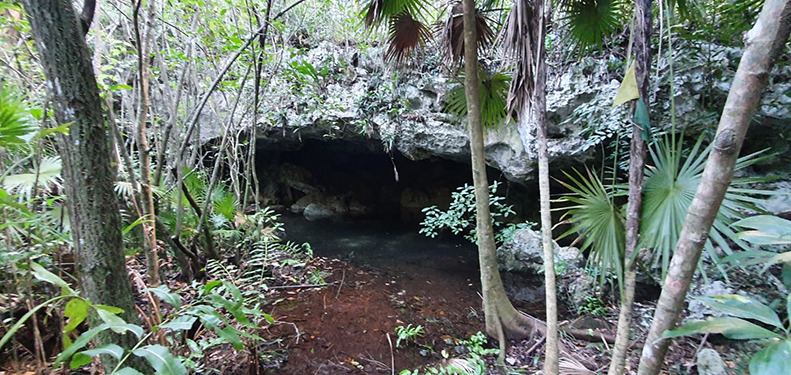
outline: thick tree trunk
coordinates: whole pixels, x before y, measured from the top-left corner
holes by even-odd
[[[123,319],[135,323],[139,321],[133,299],[131,285],[126,273],[124,252],[122,248],[121,223],[118,204],[113,188],[115,178],[106,130],[97,86],[90,61],[90,55],[70,0],[25,0],[24,4],[40,54],[40,59],[47,80],[46,87],[54,108],[56,121],[61,124],[71,123],[69,134],[58,137],[59,150],[63,163],[62,172],[65,184],[72,237],[80,285],[83,295],[94,303],[117,306],[124,310]],[[129,348],[136,340],[130,335],[112,337],[105,335],[99,337],[100,342],[113,342]],[[110,369],[112,362],[103,357],[103,364]],[[147,366],[135,366],[146,372]]]
[[[465,88],[468,110],[468,122],[472,160],[473,181],[475,188],[477,223],[477,231],[483,300],[487,333],[500,341],[501,348],[505,346],[505,338],[517,339],[526,337],[537,331],[543,334],[546,330],[543,322],[519,312],[513,306],[508,299],[498,269],[494,237],[490,216],[488,182],[486,174],[486,165],[483,141],[483,133],[479,92],[478,65],[477,50],[473,48],[465,48]],[[464,37],[466,46],[477,46],[474,16],[475,12],[474,0],[464,0]]]
[[[745,49],[729,93],[720,121],[713,148],[710,154],[699,186],[690,207],[663,286],[652,325],[643,348],[638,375],[654,375],[660,372],[670,340],[661,338],[664,332],[675,327],[704,245],[733,175],[734,167],[752,116],[759,103],[761,93],[768,83],[768,77],[782,47],[788,40],[791,27],[791,0],[767,0],[755,25],[745,36]]]
[[[646,144],[643,140],[642,134],[645,130],[641,129],[637,124],[633,124],[632,135],[630,147],[629,188],[627,208],[623,278],[618,326],[612,359],[609,369],[608,375],[622,375],[629,346],[629,339],[632,320],[632,314],[636,282],[636,253],[639,240],[640,225],[642,210],[642,196],[646,151]],[[649,106],[650,68],[651,57],[650,52],[650,40],[652,20],[651,0],[635,0],[635,71],[640,97],[647,107]]]

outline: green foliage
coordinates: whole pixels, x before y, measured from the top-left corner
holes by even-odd
[[[663,278],[678,239],[688,210],[700,181],[711,146],[701,148],[702,138],[686,153],[681,141],[676,142],[671,136],[656,143],[649,148],[652,164],[647,169],[644,184],[640,247],[653,250],[653,266],[661,263]],[[592,248],[589,260],[601,266],[605,272],[614,272],[621,280],[625,234],[623,207],[615,199],[626,195],[626,187],[621,185],[606,187],[598,177],[589,172],[586,178],[578,172],[576,177],[566,174],[571,183],[562,182],[574,195],[562,197],[561,201],[574,203],[564,209],[573,227],[563,235],[578,233],[584,237],[583,249]],[[728,254],[733,254],[731,241],[738,247],[747,249],[748,245],[737,237],[730,224],[744,217],[744,212],[757,209],[754,203],[761,202],[756,196],[770,194],[765,191],[748,187],[752,179],[738,178],[733,180],[714,223],[704,249],[716,263],[720,259],[714,249],[715,245]],[[741,157],[737,162],[737,169],[742,169],[759,161],[758,154]]]
[[[607,274],[615,274],[620,282],[622,280],[623,258],[625,243],[625,219],[623,210],[616,204],[615,199],[624,193],[611,186],[605,186],[597,175],[588,170],[586,176],[575,170],[576,176],[564,172],[569,182],[560,182],[573,193],[559,198],[560,202],[568,202],[573,205],[562,208],[565,212],[563,217],[567,217],[572,226],[561,238],[576,233],[583,237],[581,250],[592,249],[588,263],[597,265],[604,272],[600,272],[600,281],[603,283]]]
[[[576,49],[583,52],[603,45],[605,38],[613,34],[625,26],[629,8],[626,3],[619,0],[560,0],[560,7],[564,14],[561,20],[569,30],[570,42],[574,44]]]
[[[601,298],[596,297],[588,296],[583,303],[578,309],[580,314],[590,314],[595,315],[602,316],[606,315],[608,311],[604,302]]]
[[[26,104],[19,95],[15,94],[12,89],[4,85],[0,85],[0,147],[8,148],[13,147],[17,147],[27,142],[28,136],[36,130],[33,124],[33,118],[30,113]]]
[[[421,225],[420,233],[432,238],[436,237],[442,230],[448,230],[455,235],[463,234],[465,239],[477,244],[477,236],[475,227],[476,213],[474,187],[466,184],[451,194],[452,201],[447,211],[443,211],[436,206],[425,207],[422,211],[426,215]],[[523,226],[531,226],[531,223],[519,224],[509,224],[501,221],[514,214],[512,205],[504,205],[505,197],[496,195],[497,190],[501,183],[496,180],[489,188],[490,205],[492,224],[496,229],[495,238],[498,244],[508,240],[515,230]]]
[[[410,323],[406,327],[402,326],[395,327],[395,332],[397,336],[396,347],[401,347],[401,342],[409,343],[412,342],[414,343],[417,338],[423,336],[424,332],[424,329],[422,325],[418,325],[414,327]]]
[[[771,375],[785,372],[791,365],[791,320],[781,320],[779,315],[771,308],[751,298],[738,295],[722,295],[711,297],[699,297],[699,300],[708,306],[730,316],[718,318],[710,318],[705,321],[692,321],[672,330],[666,331],[664,337],[670,338],[702,333],[719,333],[728,338],[742,340],[760,340],[767,345],[753,356],[749,365],[751,375]],[[766,223],[769,233],[787,233],[791,228],[791,221],[770,219],[766,216],[757,216],[753,218],[743,219],[733,225],[752,228]],[[754,230],[742,232],[738,235],[745,237],[753,237],[763,244],[783,244],[785,240],[782,236],[776,238],[775,243],[763,233]],[[786,288],[791,287],[791,258],[769,258],[767,266],[780,261],[784,262],[783,277]],[[785,300],[786,309],[785,313],[791,316],[791,293]],[[757,321],[763,325],[750,322]]]
[[[724,295],[700,299],[703,303],[731,317],[711,318],[705,321],[692,321],[672,330],[666,331],[663,337],[670,338],[702,333],[718,333],[730,339],[745,340],[761,340],[767,345],[752,357],[749,366],[751,375],[771,375],[781,373],[791,365],[791,326],[783,324],[778,315],[770,308],[750,298],[737,295]],[[771,330],[748,321],[754,320],[769,326]],[[791,294],[786,301],[788,311],[791,312]]]
[[[499,354],[499,349],[487,349],[483,347],[487,342],[486,337],[483,333],[479,332],[471,336],[469,340],[465,340],[460,343],[466,348],[467,356],[460,358],[455,358],[448,360],[447,366],[435,367],[428,367],[422,374],[441,375],[484,375],[488,373],[485,358],[483,357]],[[398,374],[403,375],[420,375],[421,371],[417,370],[403,370]],[[446,352],[442,354],[447,358]]]
[[[481,106],[482,125],[486,128],[495,128],[509,121],[506,104],[508,96],[510,81],[510,77],[498,71],[488,71],[481,66],[479,73]],[[448,92],[443,108],[444,111],[463,119],[467,114],[467,105],[465,88],[463,84],[464,80],[464,74],[460,73],[458,80],[462,83],[456,86]]]
[[[61,188],[61,175],[62,164],[60,156],[49,156],[42,159],[41,162],[37,168],[26,173],[11,174],[6,176],[2,181],[2,187],[9,192],[19,194],[21,199],[28,200],[32,198],[33,189],[43,189],[47,191]]]

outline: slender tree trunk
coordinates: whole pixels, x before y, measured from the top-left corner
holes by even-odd
[[[473,179],[475,189],[478,245],[484,310],[487,334],[499,339],[501,350],[506,346],[506,338],[516,339],[526,337],[537,331],[543,335],[546,329],[543,322],[517,311],[508,299],[499,273],[489,204],[489,196],[482,128],[479,89],[477,49],[473,48],[465,48],[465,90],[467,102]],[[476,46],[475,13],[474,0],[464,0],[464,37],[466,46]],[[503,349],[501,356],[505,354]]]
[[[536,129],[536,137],[538,145],[538,168],[540,204],[540,212],[544,261],[544,266],[546,302],[546,345],[544,367],[544,374],[555,375],[559,373],[558,311],[556,289],[556,278],[554,262],[555,257],[552,236],[552,228],[549,175],[549,161],[547,141],[546,116],[546,55],[544,39],[546,34],[546,23],[549,19],[545,1],[538,0],[535,5],[535,13],[538,18],[533,26],[537,29],[532,35],[536,36],[533,42],[536,47],[536,55],[533,60],[536,64],[534,82],[530,108]]]
[[[642,211],[642,197],[646,152],[646,145],[641,134],[645,131],[636,124],[632,123],[633,128],[630,149],[629,180],[629,188],[627,208],[623,279],[621,294],[621,301],[618,325],[612,360],[609,369],[608,375],[622,375],[629,346],[629,338],[631,331],[633,303],[636,285],[636,255],[639,239],[640,224]],[[635,71],[640,98],[647,107],[649,106],[650,68],[651,59],[650,48],[650,41],[652,22],[651,0],[635,0]]]
[[[55,117],[59,124],[70,123],[69,134],[58,136],[59,151],[63,162],[63,175],[78,275],[82,294],[94,303],[117,306],[124,310],[123,319],[134,324],[139,321],[134,303],[131,286],[126,273],[124,252],[122,248],[121,223],[118,204],[113,188],[115,174],[111,164],[112,160],[97,86],[90,59],[90,55],[70,0],[25,0],[24,4],[40,54],[40,59],[46,78],[47,91],[53,104]],[[129,349],[137,341],[130,335],[112,337],[108,334],[96,338],[101,343],[113,342]],[[113,361],[103,357],[104,368],[112,370]],[[142,362],[132,361],[139,371],[151,371],[147,366],[136,366]]]
[[[140,190],[142,207],[142,213],[146,218],[142,225],[144,230],[144,239],[143,248],[146,256],[148,281],[150,285],[155,286],[160,285],[158,248],[156,239],[155,212],[152,188],[150,147],[147,132],[147,123],[149,103],[150,61],[151,45],[153,41],[153,27],[152,23],[154,4],[154,0],[147,0],[146,5],[145,25],[144,29],[145,35],[141,38],[139,19],[140,8],[142,0],[137,1],[133,16],[138,49],[139,90],[137,136],[136,140],[140,164]]]
[[[745,49],[724,107],[712,150],[695,196],[691,204],[662,289],[652,325],[643,348],[638,371],[638,375],[654,375],[660,372],[670,340],[661,338],[664,332],[675,327],[693,276],[712,225],[733,176],[734,167],[752,116],[760,101],[760,96],[767,84],[770,72],[783,46],[788,40],[791,27],[791,0],[767,0],[755,25],[745,36]]]

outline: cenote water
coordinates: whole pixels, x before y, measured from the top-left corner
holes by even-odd
[[[316,256],[337,258],[351,261],[357,264],[365,264],[377,267],[394,269],[411,268],[417,264],[435,269],[446,269],[452,265],[456,269],[459,263],[477,267],[477,253],[476,246],[460,236],[441,236],[437,238],[430,238],[418,233],[419,227],[398,222],[364,219],[356,219],[309,221],[300,216],[292,215],[284,215],[281,219],[285,226],[288,240],[296,242],[309,242]],[[457,259],[454,265],[446,264],[449,259]]]

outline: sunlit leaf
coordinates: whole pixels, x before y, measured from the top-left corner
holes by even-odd
[[[149,345],[135,350],[134,349],[133,354],[140,357],[144,357],[155,370],[157,374],[168,375],[184,375],[188,374],[187,370],[181,360],[171,354],[167,348],[159,345]]]
[[[687,323],[675,329],[671,330],[665,332],[664,337],[669,338],[677,337],[700,333],[717,333],[731,339],[752,339],[775,338],[781,338],[781,336],[755,324],[746,321],[741,319],[728,317],[722,317],[718,318],[710,318],[704,321],[695,321]]]
[[[770,344],[769,346],[755,354],[750,361],[749,370],[751,375],[769,375],[786,374],[791,368],[791,340],[786,339],[781,341]]]

